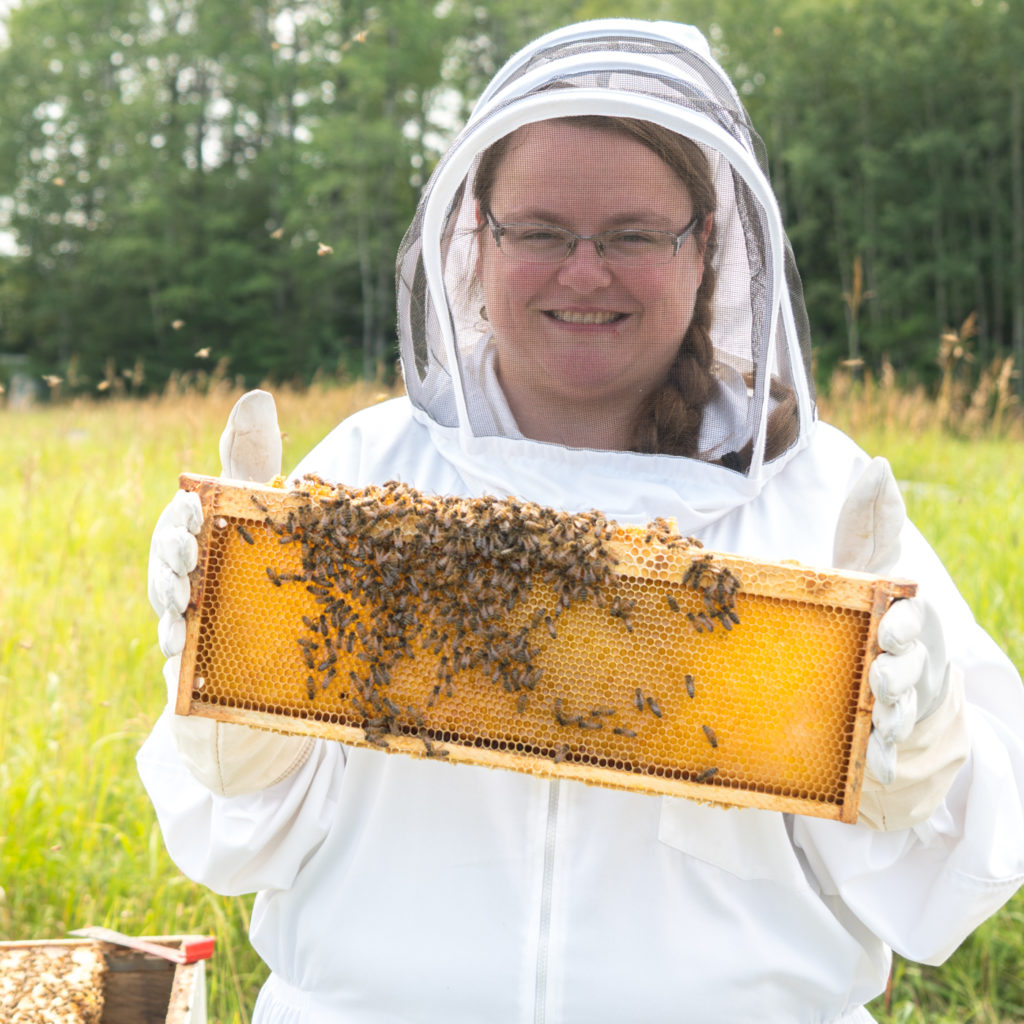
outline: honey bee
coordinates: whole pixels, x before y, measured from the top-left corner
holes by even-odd
[[[686,674],[685,679],[685,683],[688,696],[690,699],[694,699],[695,695],[695,682],[692,674]]]
[[[667,595],[666,600],[669,607],[673,612],[680,612],[680,607],[677,600],[671,595]]]
[[[552,758],[553,762],[557,764],[563,762],[566,758],[570,749],[568,744],[561,744],[556,750]]]
[[[711,780],[718,772],[718,767],[712,767],[703,771],[692,780],[698,783],[703,783]]]
[[[716,735],[712,729],[707,724],[702,725],[702,729],[712,748],[718,748],[718,743]]]
[[[239,523],[240,524],[236,524],[236,530],[240,537],[249,545],[254,545],[255,542],[253,537],[243,525]]]
[[[612,730],[614,734],[626,737],[633,738],[639,734],[634,730],[623,727],[616,727]]]
[[[658,704],[652,696],[648,696],[646,699],[646,703],[651,712],[658,718],[662,718],[662,711]]]

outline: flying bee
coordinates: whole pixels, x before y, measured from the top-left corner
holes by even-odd
[[[254,545],[255,541],[251,534],[241,523],[236,524],[236,530],[240,537],[249,545]]]
[[[702,725],[702,729],[712,748],[718,748],[718,743],[716,735],[709,725]]]

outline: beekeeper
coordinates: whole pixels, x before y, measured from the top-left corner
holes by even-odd
[[[908,521],[889,467],[816,418],[803,299],[756,137],[732,86],[693,27],[611,19],[576,25],[538,39],[500,70],[431,179],[397,259],[401,347],[407,397],[372,407],[343,422],[295,469],[359,487],[396,478],[429,493],[513,495],[570,511],[597,508],[626,523],[668,517],[711,549],[903,576],[919,582],[919,597],[895,603],[882,619],[871,681],[876,700],[861,818],[856,825],[752,809],[733,810],[390,754],[164,713],[138,757],[170,854],[187,875],[226,895],[256,892],[250,938],[272,971],[253,1016],[258,1024],[481,1024],[622,1024],[870,1021],[864,1004],[884,989],[891,952],[937,964],[1016,891],[1024,871],[1024,693],[1014,667],[976,624],[933,551]],[[149,584],[173,702],[201,510],[194,495],[179,492],[161,517],[154,536]],[[272,399],[251,392],[235,407],[220,446],[226,476],[265,482],[279,470],[281,446]]]

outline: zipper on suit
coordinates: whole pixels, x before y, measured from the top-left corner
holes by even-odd
[[[553,877],[560,784],[558,779],[549,782],[545,839],[536,969],[534,1024],[545,1024],[546,1010],[551,911],[553,886]]]

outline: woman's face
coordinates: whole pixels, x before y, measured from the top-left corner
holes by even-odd
[[[703,275],[702,243],[710,224],[698,226],[666,265],[640,270],[605,264],[591,241],[578,243],[573,253],[560,264],[528,264],[501,253],[487,227],[481,231],[478,271],[483,287],[487,315],[496,340],[499,378],[522,432],[537,439],[570,442],[557,424],[572,421],[582,428],[586,420],[630,422],[642,400],[663,381],[692,318],[694,299]],[[667,164],[641,142],[621,134],[552,120],[527,126],[517,131],[496,173],[489,211],[497,223],[528,222],[555,225],[585,236],[630,226],[680,233],[692,217],[692,204],[687,188]],[[584,446],[614,447],[602,439],[588,443]]]

